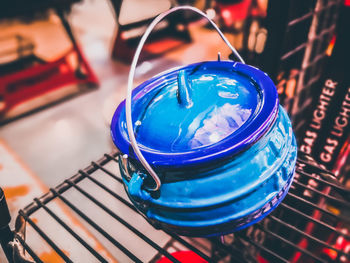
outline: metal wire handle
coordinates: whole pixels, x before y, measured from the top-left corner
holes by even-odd
[[[244,64],[245,64],[244,60],[239,54],[236,49],[232,46],[218,27],[207,15],[198,9],[191,6],[179,6],[168,10],[158,15],[147,28],[138,45],[129,71],[127,92],[126,101],[126,119],[127,129],[131,145],[136,155],[141,163],[148,172],[150,176],[154,179],[156,185],[155,188],[149,189],[147,190],[153,191],[157,191],[161,186],[161,181],[155,172],[144,157],[139,148],[137,144],[133,129],[131,110],[131,105],[133,84],[135,73],[136,68],[139,57],[143,47],[148,37],[156,25],[163,19],[170,14],[180,10],[190,10],[206,18],[216,30],[220,36],[227,45],[239,60]]]

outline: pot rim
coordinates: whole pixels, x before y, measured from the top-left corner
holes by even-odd
[[[171,78],[181,70],[186,69],[191,67],[202,66],[219,69],[231,69],[236,72],[243,75],[255,83],[257,90],[260,95],[260,102],[253,118],[248,124],[240,128],[235,132],[221,140],[213,144],[194,149],[184,152],[166,152],[149,148],[139,144],[140,150],[148,162],[156,168],[178,168],[195,166],[228,158],[248,148],[252,145],[264,134],[265,134],[275,120],[278,110],[279,101],[277,91],[274,84],[267,74],[252,66],[232,61],[205,61],[171,69],[161,73],[143,83],[134,89],[132,98],[137,100],[146,94],[145,90],[149,91],[159,87],[159,82],[164,82]],[[112,120],[111,127],[112,140],[116,146],[123,154],[127,154],[131,159],[139,161],[134,153],[129,140],[125,120],[125,100],[120,103],[115,112]]]

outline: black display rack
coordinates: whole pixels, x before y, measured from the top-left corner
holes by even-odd
[[[264,52],[259,67],[268,72],[270,76],[281,90],[281,101],[287,109],[291,116],[297,130],[305,124],[305,114],[313,102],[312,90],[315,85],[321,77],[324,65],[324,60],[327,56],[326,51],[332,39],[335,35],[337,20],[340,6],[344,3],[344,0],[269,0],[268,5],[267,16],[265,20],[265,26],[268,32],[268,37],[266,43]]]
[[[112,255],[115,251],[122,259],[115,256],[119,262],[131,261],[138,262],[155,262],[162,257],[166,257],[172,262],[179,262],[170,254],[177,250],[190,250],[209,262],[350,262],[350,255],[342,248],[338,247],[337,240],[341,238],[350,241],[350,234],[341,229],[350,223],[350,190],[346,189],[338,183],[332,174],[320,168],[308,156],[299,156],[297,164],[295,179],[289,192],[284,201],[264,220],[246,229],[224,237],[224,239],[186,238],[178,236],[172,233],[160,233],[168,237],[168,241],[164,244],[160,244],[149,232],[141,230],[145,226],[149,226],[146,220],[142,218],[136,220],[136,227],[133,221],[139,217],[136,210],[125,195],[123,188],[117,189],[115,185],[122,185],[118,164],[121,153],[115,152],[103,157],[64,182],[47,193],[20,211],[16,221],[16,229],[13,233],[15,242],[10,245],[2,244],[9,256],[18,258],[12,262],[22,262],[18,252],[23,248],[24,254],[29,254],[35,262],[44,262],[32,248],[33,244],[25,240],[25,234],[30,228],[66,262],[77,262],[77,259],[70,258],[65,245],[59,245],[56,240],[58,235],[65,233],[70,235],[80,244],[74,248],[79,250],[80,257],[86,254],[92,255],[91,262],[107,262],[106,258],[90,245],[88,240],[79,234],[76,230],[61,219],[61,215],[50,208],[50,204],[59,200],[63,205],[77,216],[83,225],[87,227],[101,243],[106,244]],[[49,217],[57,223],[54,236],[46,233],[40,222],[36,223],[34,219],[38,213],[45,213],[41,216]],[[120,235],[131,232],[133,243],[143,243],[143,248],[135,251],[130,248],[130,243],[124,244]],[[109,222],[107,227],[95,221],[97,210],[100,217]],[[154,251],[154,256],[147,260],[143,258],[145,249]],[[94,204],[97,208],[84,211],[84,206],[88,203]],[[119,225],[123,225],[127,232],[119,233]],[[98,195],[92,190],[95,186],[100,190]],[[14,249],[13,244],[21,244],[20,249]],[[1,239],[9,241],[8,235],[3,235]],[[151,232],[163,232],[152,228]],[[111,179],[107,183],[104,177]],[[128,213],[127,220],[123,217]]]

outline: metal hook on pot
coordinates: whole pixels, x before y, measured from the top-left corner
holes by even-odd
[[[136,68],[139,57],[143,47],[148,37],[157,24],[167,16],[170,14],[180,10],[189,10],[197,13],[207,19],[216,30],[220,36],[227,45],[240,61],[241,63],[245,64],[244,60],[239,54],[236,49],[232,46],[224,35],[220,30],[216,24],[204,13],[198,9],[191,6],[178,6],[180,7],[175,7],[164,12],[157,16],[147,28],[138,45],[129,71],[127,92],[125,109],[126,113],[126,119],[127,129],[131,145],[136,155],[141,163],[153,179],[156,185],[154,188],[147,190],[152,191],[156,191],[160,189],[161,185],[161,180],[153,169],[144,157],[140,150],[135,137],[133,130],[133,125],[131,111],[131,105],[133,84],[135,73]]]

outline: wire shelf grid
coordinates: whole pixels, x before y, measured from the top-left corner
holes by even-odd
[[[76,241],[75,249],[79,251],[78,256],[88,255],[88,262],[109,262],[108,258],[93,247],[90,241],[64,220],[51,204],[58,202],[77,217],[82,224],[104,245],[114,258],[121,262],[155,262],[164,256],[172,262],[180,262],[171,253],[180,250],[192,251],[208,262],[331,262],[348,262],[350,255],[336,244],[340,237],[350,242],[350,233],[343,230],[349,228],[350,216],[341,212],[350,210],[350,191],[337,183],[332,174],[320,168],[307,156],[298,157],[295,179],[289,192],[284,201],[264,220],[246,229],[224,237],[224,242],[216,238],[186,238],[154,229],[138,213],[125,194],[119,170],[120,152],[113,152],[94,162],[41,197],[20,211],[17,219],[18,225],[26,225],[26,232],[36,233],[64,262],[77,262],[76,253],[68,251],[67,244],[58,242],[56,236],[64,232]],[[32,247],[28,234],[21,234],[19,230],[14,236],[24,247],[26,252],[37,262],[44,262]],[[48,232],[38,219],[38,214],[51,219],[56,226],[54,234]]]

